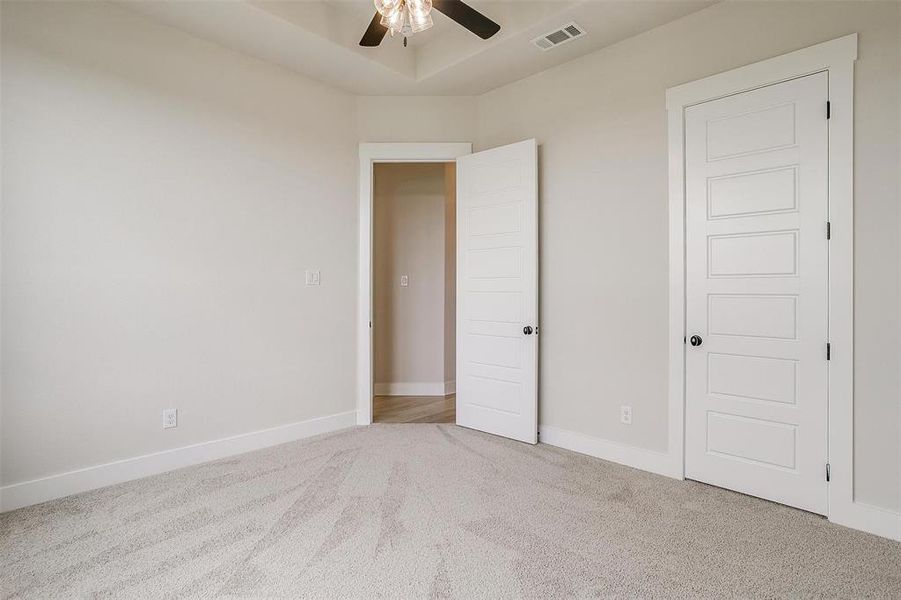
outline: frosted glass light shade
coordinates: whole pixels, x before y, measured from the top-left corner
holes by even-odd
[[[424,18],[429,15],[432,8],[432,0],[406,0],[406,4],[412,18],[426,19]]]
[[[374,0],[374,4],[376,9],[382,16],[386,16],[390,13],[397,9],[401,3],[401,0]]]
[[[391,31],[392,35],[402,30],[405,21],[406,13],[402,6],[398,5],[394,10],[389,12],[382,17],[380,23]]]
[[[411,31],[414,33],[423,31],[433,26],[433,21],[429,13],[425,13],[424,15],[416,16],[411,11],[410,16],[410,23]]]
[[[426,30],[433,26],[433,22],[430,13],[432,6],[432,0],[374,0],[377,9],[382,16],[380,20],[381,25],[387,28],[392,37],[396,34],[400,34],[406,37],[414,33]]]

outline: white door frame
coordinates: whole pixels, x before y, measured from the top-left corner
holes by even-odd
[[[685,409],[685,338],[686,334],[684,110],[689,106],[823,71],[828,72],[828,97],[830,102],[828,184],[831,239],[829,250],[829,337],[831,356],[828,368],[828,443],[831,480],[828,489],[828,516],[831,521],[893,538],[901,537],[901,521],[898,514],[856,502],[854,498],[853,455],[853,140],[854,61],[857,57],[857,33],[760,62],[668,89],[666,95],[669,147],[669,246],[670,268],[669,304],[669,454],[673,461],[674,472],[684,477],[685,454],[684,435]]]
[[[357,425],[368,425],[372,423],[373,365],[373,340],[371,327],[373,311],[373,281],[372,277],[373,263],[373,171],[375,163],[455,162],[457,157],[472,153],[472,143],[360,143],[359,148],[360,167],[359,184],[359,282],[358,287],[357,352]]]

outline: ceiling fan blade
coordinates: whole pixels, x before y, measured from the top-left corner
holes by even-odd
[[[433,7],[441,12],[462,26],[483,39],[488,39],[497,33],[500,29],[500,25],[490,19],[466,4],[461,0],[432,0]]]
[[[380,24],[381,16],[377,11],[360,41],[358,45],[365,47],[378,47],[387,32],[387,28]]]

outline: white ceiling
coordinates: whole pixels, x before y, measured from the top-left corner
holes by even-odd
[[[482,40],[435,10],[433,29],[411,36],[409,47],[403,48],[402,39],[386,37],[379,48],[361,48],[358,43],[374,13],[372,0],[132,0],[126,4],[144,15],[241,52],[288,67],[307,76],[359,95],[476,95],[591,52],[714,4],[714,0],[466,0],[472,6],[500,24],[502,30],[489,40]],[[588,34],[546,52],[535,47],[530,40],[575,20]]]

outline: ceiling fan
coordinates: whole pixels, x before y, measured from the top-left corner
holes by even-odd
[[[386,34],[390,32],[392,37],[397,34],[403,35],[405,47],[409,35],[432,27],[431,9],[434,8],[473,33],[483,39],[489,39],[501,29],[499,25],[461,0],[374,0],[377,11],[370,23],[359,44],[365,47],[378,47]]]

